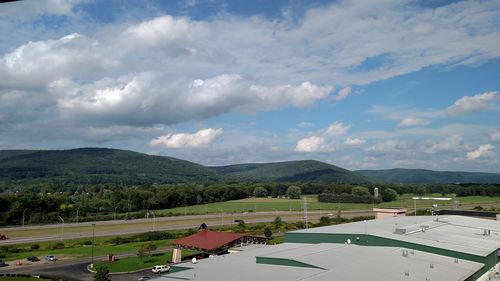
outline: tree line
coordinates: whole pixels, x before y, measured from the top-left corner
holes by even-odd
[[[147,211],[161,209],[242,199],[254,196],[261,196],[299,198],[301,194],[332,194],[329,196],[341,196],[356,194],[368,198],[370,204],[375,186],[379,188],[383,201],[392,201],[386,196],[394,196],[394,193],[400,194],[409,193],[420,195],[427,193],[457,194],[457,196],[469,196],[473,195],[488,196],[500,196],[500,185],[477,185],[473,184],[463,185],[423,185],[369,184],[362,187],[361,195],[359,185],[331,183],[267,183],[197,184],[147,185],[128,187],[113,184],[91,185],[78,185],[68,186],[63,189],[52,186],[32,186],[19,188],[9,187],[10,191],[0,193],[0,225],[21,225],[24,219],[24,224],[31,224],[53,222],[59,222],[61,218],[67,222],[113,219],[118,214],[119,219],[144,217]]]

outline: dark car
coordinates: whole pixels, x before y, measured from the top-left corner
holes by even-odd
[[[5,267],[9,265],[3,261],[0,260],[0,267]]]
[[[34,256],[30,257],[27,258],[28,261],[35,262],[40,261],[40,259],[38,257]]]

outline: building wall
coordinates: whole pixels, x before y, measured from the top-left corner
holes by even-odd
[[[477,278],[469,280],[475,280],[480,276],[496,265],[499,261],[496,251],[485,257],[471,254],[434,247],[403,241],[391,239],[365,234],[339,234],[317,233],[285,233],[285,242],[294,243],[310,243],[314,244],[321,243],[345,243],[349,239],[352,244],[367,246],[374,246],[397,247],[416,250],[460,259],[481,263],[486,265],[473,275]]]

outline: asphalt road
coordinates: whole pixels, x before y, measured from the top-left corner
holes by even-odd
[[[105,221],[64,224],[63,240],[71,239],[88,238],[93,236],[91,224],[95,223],[95,237],[140,233],[153,230],[153,223],[155,230],[178,230],[192,228],[197,228],[200,224],[204,222],[211,226],[218,226],[235,224],[234,219],[242,219],[247,223],[272,222],[277,216],[281,216],[283,221],[298,221],[304,219],[304,212],[259,212],[243,214],[239,213],[231,214],[219,214],[165,217],[158,217],[154,222],[150,219],[123,220],[111,221]],[[33,243],[45,241],[56,241],[61,239],[59,232],[62,226],[52,224],[48,225],[30,226],[25,228],[15,227],[0,228],[0,233],[6,233],[9,239],[0,241],[0,245],[7,245],[25,243]],[[371,214],[368,210],[342,211],[342,217],[351,217]],[[309,220],[318,220],[319,217],[327,215],[327,212],[312,211],[307,214]],[[17,230],[25,231],[30,237],[19,237],[9,236],[9,231],[14,231]],[[47,235],[42,232],[38,233],[36,231],[45,229],[55,229],[54,234]],[[71,231],[72,228],[79,228],[79,231]],[[101,229],[111,227],[116,229]],[[143,227],[146,223],[150,227]],[[87,228],[81,229],[82,226]]]

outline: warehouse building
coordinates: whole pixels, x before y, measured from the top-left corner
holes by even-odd
[[[265,280],[282,281],[302,280],[307,281],[346,280],[355,281],[411,281],[471,281],[495,278],[498,268],[500,244],[500,222],[496,221],[456,216],[444,216],[440,217],[396,217],[293,231],[285,234],[285,244],[273,246],[258,246],[244,247],[242,252],[205,259],[192,263],[180,264],[172,267],[172,272],[156,279],[160,281],[182,280],[229,281]]]

